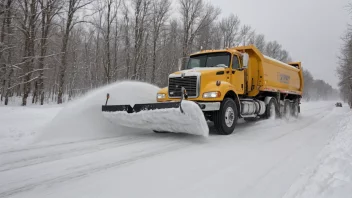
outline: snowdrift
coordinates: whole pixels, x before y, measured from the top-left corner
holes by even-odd
[[[45,124],[50,123],[51,119],[63,108],[55,105],[51,105],[39,106],[31,105],[30,107],[16,106],[0,106],[0,150],[6,150],[11,148],[22,147],[32,143],[34,141],[37,134]]]
[[[117,136],[130,133],[149,132],[145,130],[142,130],[127,128],[111,122],[102,115],[101,107],[105,102],[107,93],[110,94],[109,104],[128,104],[132,105],[138,103],[148,103],[156,101],[156,94],[159,88],[153,85],[141,82],[127,81],[118,82],[87,93],[86,95],[67,104],[65,108],[61,111],[58,114],[47,126],[45,126],[36,139],[37,142],[52,142],[73,141],[85,139],[93,139]]]
[[[330,112],[333,117],[338,116],[342,119],[336,124],[336,132],[332,134],[329,141],[321,151],[312,164],[306,167],[305,169],[291,186],[283,197],[286,198],[308,198],[312,197],[331,198],[349,197],[352,193],[352,138],[351,140],[352,132],[352,114],[348,108],[349,107],[335,108]],[[335,105],[331,102],[331,106]]]

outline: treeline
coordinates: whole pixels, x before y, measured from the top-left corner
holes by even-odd
[[[330,85],[323,80],[318,79],[314,79],[312,74],[307,70],[303,70],[304,86],[303,99],[307,101],[329,100],[340,98],[339,97],[339,90],[335,89]]]
[[[352,109],[352,29],[350,25],[348,25],[346,32],[343,37],[343,45],[340,51],[339,62],[339,67],[337,68],[337,72],[340,79],[339,84],[341,96],[342,99],[349,104]],[[350,12],[352,9],[352,3],[350,3],[349,6]]]
[[[289,53],[276,41],[267,41],[264,35],[256,32],[254,28],[241,22],[237,16],[232,14],[220,19],[220,9],[202,0],[180,0],[172,2],[171,0],[2,0],[0,4],[0,93],[1,101],[7,105],[11,98],[22,98],[21,104],[25,105],[29,102],[43,104],[49,102],[61,103],[94,88],[119,80],[128,79],[148,82],[161,86],[166,85],[169,72],[176,71],[179,59],[201,49],[216,49],[235,46],[253,44],[265,54],[282,61],[287,62],[291,60]]]

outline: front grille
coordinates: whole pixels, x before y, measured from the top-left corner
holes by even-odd
[[[183,86],[186,90],[189,97],[198,97],[198,93],[197,84],[198,77],[196,76],[186,76],[182,78],[180,77],[170,77],[169,80],[169,87],[168,85],[169,97],[172,98],[180,98],[182,94],[181,93],[181,89]]]

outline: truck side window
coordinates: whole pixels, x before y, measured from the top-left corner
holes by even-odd
[[[236,69],[240,68],[240,67],[237,55],[235,55],[233,56],[232,69]]]

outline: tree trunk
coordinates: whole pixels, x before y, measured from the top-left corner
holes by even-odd
[[[51,20],[51,13],[50,15],[51,10],[48,10],[52,5],[47,2],[46,6],[44,6],[44,2],[42,2],[41,7],[42,11],[42,15],[41,38],[40,46],[41,46],[40,50],[39,67],[38,65],[39,70],[38,89],[38,96],[36,97],[40,97],[40,105],[43,105],[44,103],[44,57],[46,56],[47,48],[47,43],[49,31]]]
[[[106,83],[109,84],[111,76],[111,68],[110,51],[110,33],[111,25],[110,21],[111,7],[111,1],[108,2],[107,20],[107,31],[105,40],[106,48],[106,64],[105,68],[106,78]]]
[[[96,38],[96,45],[95,60],[95,68],[94,68],[93,73],[96,73],[92,75],[92,81],[93,81],[96,86],[98,82],[97,81],[96,76],[99,74],[96,72],[94,72],[95,69],[96,71],[98,67],[100,67],[99,53],[100,41],[100,31],[98,31]]]
[[[3,101],[3,97],[5,94],[5,105],[9,104],[8,103],[9,91],[11,91],[7,89],[11,86],[11,77],[13,73],[13,68],[11,67],[12,55],[12,49],[9,49],[7,61],[3,60],[2,60],[3,54],[3,49],[0,48],[0,61],[3,61],[4,64],[0,63],[0,70],[2,66],[4,69],[4,77],[1,81],[2,85],[1,96],[0,95],[1,101]],[[2,29],[0,37],[0,43],[5,43],[5,33],[7,36],[7,41],[8,47],[11,47],[11,42],[12,38],[10,38],[12,31],[11,25],[12,19],[11,20],[12,15],[11,8],[12,0],[7,0],[7,2],[5,8],[5,16],[3,20]]]
[[[29,27],[29,37],[27,38],[28,42],[27,54],[25,67],[26,67],[25,73],[26,72],[27,72],[24,77],[24,85],[23,89],[24,93],[22,100],[22,106],[26,106],[28,97],[31,89],[31,80],[32,72],[34,65],[34,48],[35,42],[34,44],[35,38],[35,23],[37,11],[36,10],[36,0],[32,0],[30,4],[30,8]]]
[[[153,39],[153,51],[152,66],[152,70],[151,83],[154,84],[155,82],[155,78],[156,62],[156,48],[157,40],[155,36]]]
[[[35,81],[34,90],[32,100],[32,104],[36,103],[38,95],[38,83],[39,82]]]
[[[65,29],[65,33],[62,41],[62,45],[61,54],[62,52],[61,59],[61,63],[59,73],[59,82],[58,95],[58,99],[57,103],[60,104],[62,104],[63,100],[63,92],[65,79],[65,75],[67,66],[67,46],[69,37],[70,29],[72,28],[71,25],[73,18],[74,12],[75,0],[70,0],[69,5],[68,16]]]
[[[61,56],[61,63],[59,73],[59,82],[58,99],[57,103],[60,104],[62,104],[63,100],[62,99],[63,95],[63,91],[64,85],[65,75],[67,64],[67,45],[69,33],[69,26],[68,26],[65,34],[63,38],[63,45],[61,51],[62,55]]]
[[[117,21],[116,23],[114,41],[114,51],[113,49],[114,54],[114,58],[113,62],[114,72],[115,79],[119,78],[118,77],[117,71],[118,69],[117,63],[118,59],[118,49],[119,51],[118,44],[118,30]]]
[[[124,53],[125,57],[126,73],[124,78],[125,78],[129,79],[130,65],[130,48],[129,31],[129,23],[128,8],[125,7],[124,12],[123,10],[124,22],[124,39],[125,49],[124,47],[125,55]]]
[[[10,86],[11,88],[11,83],[13,72],[13,68],[10,68],[9,75],[8,73],[7,80],[7,86],[4,86],[7,88],[5,94],[5,105],[8,105],[9,98],[11,93]],[[10,50],[9,58],[11,61],[11,55],[12,57],[11,53],[12,54]]]

